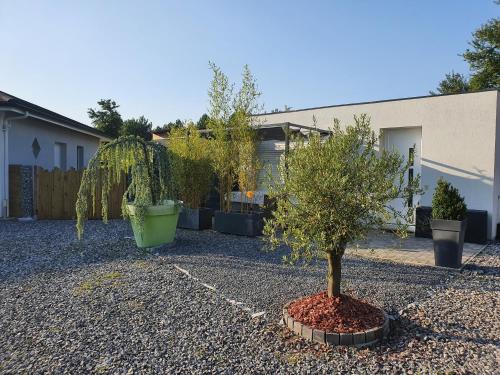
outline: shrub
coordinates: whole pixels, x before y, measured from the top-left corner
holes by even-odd
[[[201,207],[205,203],[210,191],[213,173],[210,156],[209,141],[201,136],[194,124],[190,123],[187,127],[172,129],[167,139],[167,144],[171,154],[172,173],[178,198],[183,201],[186,207],[195,209]]]
[[[286,259],[293,263],[301,259],[309,260],[326,257],[328,261],[328,297],[340,295],[341,269],[341,259],[345,251],[347,244],[363,237],[368,231],[384,224],[395,215],[402,234],[413,210],[409,206],[400,212],[390,207],[390,202],[395,199],[401,199],[406,203],[410,194],[420,194],[419,176],[415,176],[410,186],[406,186],[405,174],[409,164],[397,153],[385,150],[377,151],[378,139],[370,128],[369,118],[365,115],[355,118],[355,123],[342,131],[339,121],[335,121],[332,133],[327,139],[323,139],[317,134],[311,135],[307,141],[298,139],[293,147],[279,165],[279,179],[270,183],[268,192],[271,199],[275,199],[277,206],[271,219],[266,221],[265,232],[273,249],[282,243],[290,247],[291,253]]]
[[[76,206],[78,239],[83,235],[84,225],[88,212],[88,202],[91,198],[94,212],[96,200],[100,193],[103,221],[107,223],[108,213],[108,196],[113,184],[119,182],[123,175],[128,174],[129,184],[122,198],[121,210],[124,218],[131,218],[126,205],[130,203],[136,207],[134,219],[142,229],[146,212],[148,206],[162,204],[162,201],[173,198],[173,185],[169,153],[165,146],[152,142],[146,141],[138,137],[130,135],[120,137],[106,144],[102,144],[89,162],[87,167],[84,171],[77,197]],[[96,189],[100,186],[101,190]]]
[[[458,189],[453,186],[442,178],[438,180],[432,201],[432,219],[453,220],[464,220],[466,216],[467,207],[462,196],[460,196]]]

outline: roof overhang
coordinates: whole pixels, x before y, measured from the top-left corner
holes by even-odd
[[[103,141],[111,141],[112,139],[104,133],[90,126],[81,123],[72,119],[26,101],[15,97],[9,94],[0,91],[0,112],[5,113],[4,120],[9,120],[9,118],[15,117],[19,118],[20,115],[26,115],[26,118],[33,118],[58,126],[95,137]],[[10,112],[13,116],[9,115]]]

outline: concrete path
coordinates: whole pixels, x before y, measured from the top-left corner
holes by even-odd
[[[360,242],[356,245],[350,246],[346,253],[376,259],[393,261],[406,264],[434,266],[434,260],[433,243],[432,239],[414,237],[411,233],[407,239],[402,239],[391,233],[386,232],[370,234],[366,240]],[[463,264],[467,262],[484,249],[486,245],[466,243],[463,250]]]

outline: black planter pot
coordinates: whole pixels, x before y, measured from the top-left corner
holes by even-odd
[[[232,212],[227,213],[220,211],[216,211],[214,217],[214,229],[219,232],[224,233],[246,236],[253,237],[262,235],[264,214],[260,212],[252,212],[248,213]]]
[[[460,268],[462,264],[462,255],[464,242],[465,232],[467,224],[467,220],[460,221],[448,220],[431,220],[432,235],[434,245],[435,265],[438,266],[454,268]]]
[[[179,216],[177,228],[190,229],[197,230],[210,229],[212,226],[212,221],[213,211],[209,208],[199,208],[197,209],[183,208]]]

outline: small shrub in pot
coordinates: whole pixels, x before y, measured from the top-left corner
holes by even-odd
[[[438,181],[432,200],[432,216],[431,225],[434,245],[435,263],[438,266],[457,268],[461,266],[463,248],[466,226],[466,217],[467,207],[464,199],[459,193],[459,191],[448,182],[441,178]]]

